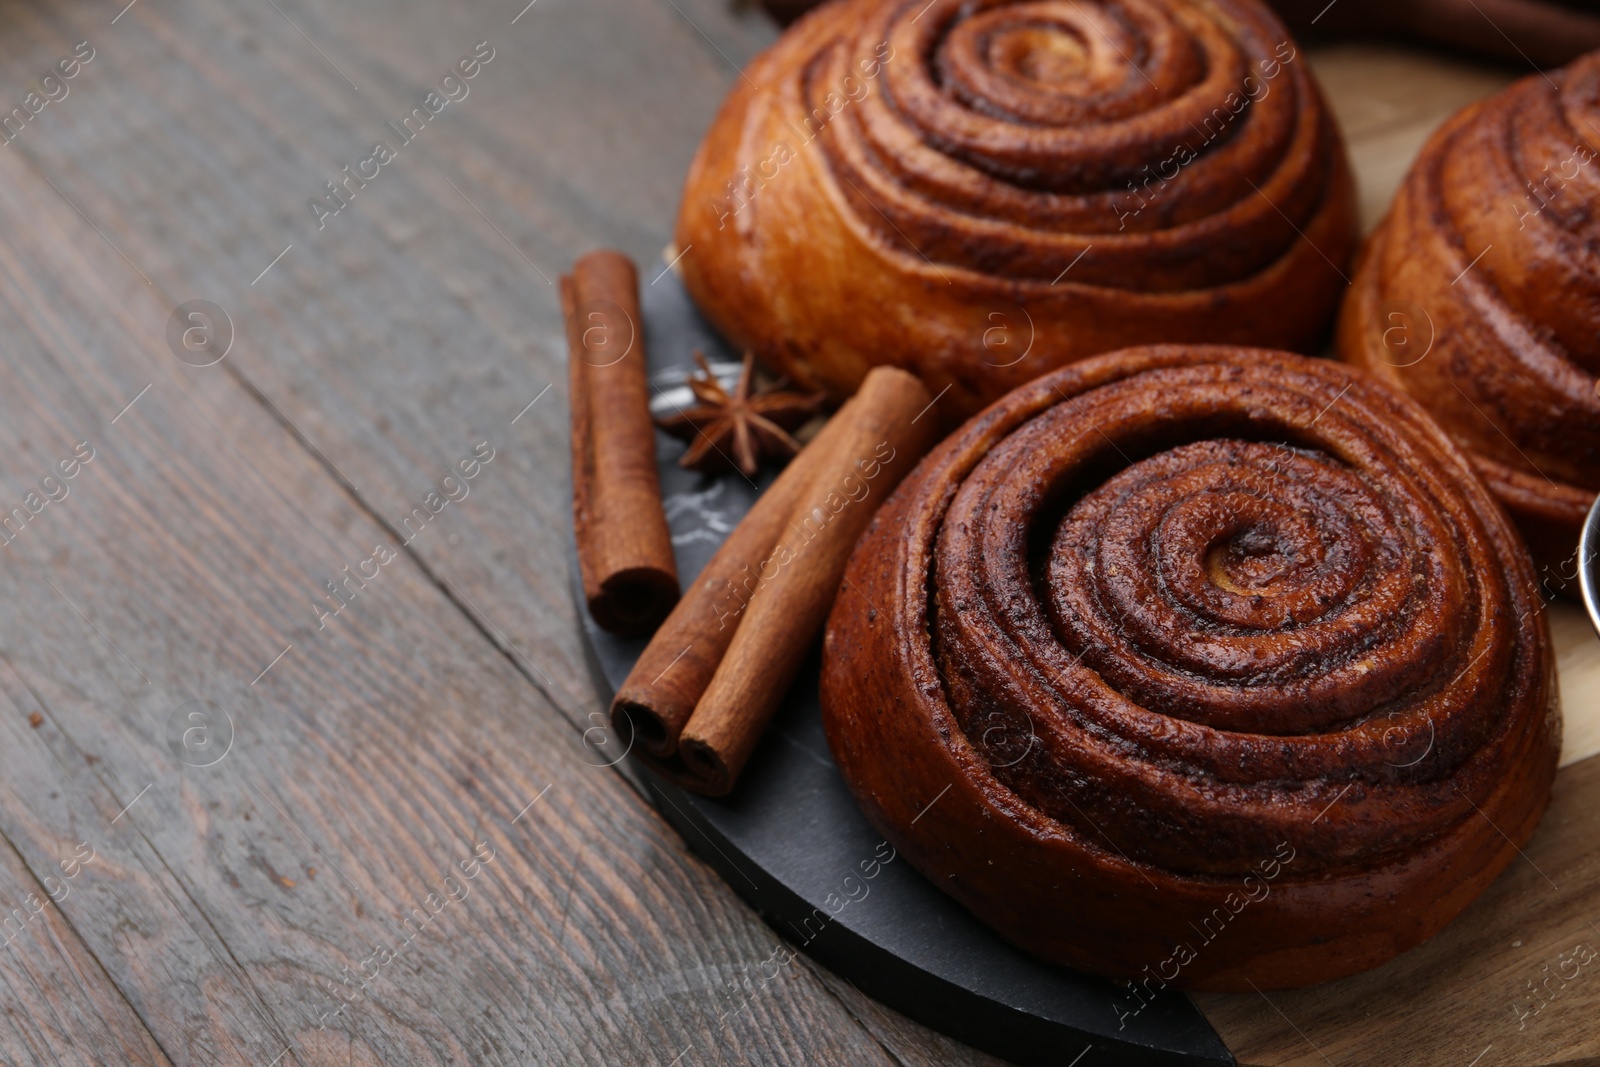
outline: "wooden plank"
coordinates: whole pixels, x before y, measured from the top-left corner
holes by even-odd
[[[313,562],[282,614],[210,603],[201,618],[254,617],[252,673],[295,644],[270,674],[273,685],[317,668],[303,662],[320,584],[368,553],[367,541],[400,541],[414,531],[403,521],[473,445],[487,439],[498,457],[405,548],[424,571],[423,590],[383,582],[334,624],[442,595],[478,621],[511,662],[583,730],[597,710],[575,636],[566,576],[563,359],[556,305],[544,282],[582,249],[605,242],[633,250],[656,248],[700,128],[734,73],[723,54],[749,56],[773,32],[758,15],[735,21],[713,4],[544,4],[512,30],[513,10],[312,11],[144,4],[108,30],[96,11],[40,12],[1,46],[36,64],[77,39],[105,40],[51,125],[12,148],[85,211],[73,240],[159,297],[129,311],[126,335],[166,361],[163,312],[181,299],[205,297],[228,307],[239,338],[222,370],[255,396],[382,526],[344,501],[327,526],[339,547],[279,529],[277,536],[311,542],[283,555]],[[497,950],[452,945],[452,962],[477,971],[468,994],[490,996],[487,986],[538,982],[559,1005],[561,1027],[512,1041],[512,1033],[538,1024],[525,1003],[500,1019],[489,1046],[517,1059],[877,1062],[883,1053],[806,970],[735,1012],[749,991],[730,992],[776,943],[659,823],[613,796],[634,826],[634,854],[583,825],[568,832],[540,875],[517,868],[518,897],[530,910],[560,906],[571,937],[616,927],[582,962],[582,980],[537,958],[550,917],[498,923]],[[199,856],[177,828],[162,838],[162,861],[184,872],[185,889],[218,907],[233,879],[250,888],[255,907],[336,887],[300,833],[325,844],[360,835],[324,798],[277,793],[265,810],[256,780],[205,817],[249,840],[251,815],[275,823],[274,847],[237,844],[218,884],[186,885]],[[391,169],[317,231],[304,203],[436,78],[484,38],[497,55]],[[267,1022],[227,1026],[231,1041],[317,1057],[328,1038],[306,1027],[306,988],[289,991],[261,965],[259,939],[206,909],[219,944],[262,989]],[[570,734],[477,728],[457,709],[470,753],[452,755],[467,768],[497,752],[592,758]],[[318,489],[317,471],[293,464],[242,487],[234,505],[298,511]],[[368,1018],[354,1045],[395,1062],[417,1054]],[[314,938],[321,978],[340,958],[324,942],[349,943],[348,919],[323,917]],[[621,142],[607,132],[657,106],[660,86],[670,84],[679,107]],[[891,1040],[910,1055],[949,1044],[906,1022]],[[303,563],[254,560],[255,597]],[[232,394],[219,397],[203,437],[232,437]],[[407,1000],[399,1031],[432,1045],[441,1040]],[[481,655],[432,657],[438,676],[457,680]],[[118,982],[142,990],[143,945],[123,959]],[[282,781],[305,740],[280,723]],[[525,767],[499,818],[540,782]],[[501,665],[496,698],[528,706]],[[409,857],[420,869],[439,862],[443,839]],[[393,656],[428,628],[382,636]],[[393,760],[432,741],[391,739]],[[220,447],[234,466],[260,444]]]
[[[640,0],[542,1],[511,25],[523,4],[312,8],[239,6],[197,1],[138,5],[112,28],[96,9],[39,10],[0,52],[25,71],[84,37],[103,43],[67,99],[15,144],[126,253],[172,304],[201,296],[228,309],[240,340],[224,365],[271,402],[372,512],[395,532],[491,426],[506,458],[460,504],[452,503],[409,546],[483,627],[572,718],[584,724],[592,697],[566,585],[565,347],[552,280],[584,250],[607,243],[633,253],[648,283],[691,153],[736,68],[775,33],[755,10],[736,18],[714,0],[667,5]],[[404,144],[392,129],[481,40],[494,52],[460,99]],[[319,228],[307,204],[383,138],[398,154],[363,190]]]
[[[30,399],[0,429],[9,485],[48,469],[81,432],[96,449],[61,501],[46,505],[9,545],[0,579],[0,627],[16,690],[32,695],[44,725],[0,757],[26,803],[0,805],[0,827],[36,870],[54,862],[63,823],[104,841],[82,887],[59,906],[175,1062],[318,1062],[351,1049],[370,1062],[457,1062],[473,1054],[517,1062],[654,1062],[691,1045],[774,1062],[888,1062],[876,1044],[808,974],[790,969],[746,1003],[727,988],[779,944],[614,773],[594,766],[578,735],[406,555],[398,554],[320,631],[304,610],[325,576],[387,538],[233,379],[141,353],[127,342],[161,309],[49,189],[8,181],[0,192],[0,226],[13,235],[0,259],[0,389]],[[188,766],[170,746],[196,700],[208,701],[232,723],[232,748],[212,766]],[[342,1017],[327,1019],[346,968],[368,968],[368,983]]]
[[[6,753],[2,815],[6,854],[35,872],[43,888],[17,889],[18,906],[28,890],[57,898],[37,922],[49,921],[50,934],[23,935],[0,960],[7,968],[6,998],[18,998],[47,944],[61,954],[74,949],[73,972],[101,977],[112,993],[99,996],[86,980],[64,1009],[51,1002],[47,1012],[27,1011],[44,1032],[34,1038],[23,1025],[0,1037],[0,1056],[6,1063],[104,1061],[112,1048],[121,1046],[133,1062],[193,1062],[196,1051],[209,1061],[253,1061],[266,1047],[239,1040],[237,1035],[267,1030],[260,1002],[212,930],[182,902],[187,893],[136,830],[131,806],[147,801],[137,785],[124,792],[103,777],[100,756],[73,743],[70,725],[29,686],[12,662],[14,645],[11,641],[0,667],[0,739]],[[114,1000],[125,1014],[169,1022],[154,1035],[140,1025],[134,1041],[123,1032],[82,1027],[86,999],[93,1005]],[[7,593],[19,592],[20,538],[5,554]],[[105,968],[104,944],[117,942],[126,965]],[[44,988],[70,989],[63,976],[55,973]],[[30,583],[53,596],[31,565]],[[77,657],[84,666],[104,657],[92,652]],[[58,653],[75,653],[75,642],[58,646]],[[70,491],[62,508],[79,501]],[[141,974],[138,982],[124,980],[129,972]],[[162,989],[162,996],[149,996],[149,987]],[[53,611],[41,601],[34,611]]]
[[[14,287],[39,303],[22,333],[42,339],[14,375],[51,404],[80,387],[88,423],[99,427],[146,383],[154,388],[133,410],[169,429],[107,453],[153,503],[120,495],[31,559],[44,569],[90,560],[91,617],[124,620],[115,640],[161,684],[238,708],[254,771],[230,782],[172,762],[153,734],[176,701],[133,703],[147,736],[103,722],[138,680],[109,648],[93,651],[97,682],[62,667],[60,652],[100,638],[38,581],[18,587],[6,635],[48,619],[17,668],[81,737],[105,737],[118,762],[83,781],[126,800],[142,785],[132,764],[168,761],[146,797],[165,829],[118,859],[140,875],[105,891],[135,926],[175,927],[159,901],[184,898],[190,931],[118,947],[115,933],[84,935],[122,988],[149,998],[158,1036],[188,1027],[174,1002],[207,987],[217,1044],[172,1054],[179,1063],[228,1046],[255,1053],[278,1035],[310,1061],[351,1047],[371,1059],[447,1059],[486,1035],[486,1057],[666,1061],[681,1048],[782,1062],[943,1061],[967,1054],[913,1026],[893,1027],[797,970],[726,1022],[725,983],[770,952],[772,938],[617,783],[577,765],[593,755],[547,721],[557,708],[582,730],[593,710],[567,592],[560,326],[547,280],[586,247],[616,243],[647,263],[666,237],[687,159],[735,69],[772,35],[758,14],[733,15],[716,1],[542,0],[517,18],[522,4],[263,7],[145,0],[113,24],[101,8],[26,8],[0,47],[0,69],[41,71],[86,37],[99,49],[65,100],[46,109],[0,161],[0,175],[29,193],[0,214],[10,232],[47,223],[59,237],[15,258]],[[365,958],[376,912],[413,903],[482,819],[508,885],[449,907],[453,941],[433,943],[404,981],[334,1045],[314,1028],[315,980]],[[1386,66],[1360,54],[1349,69],[1316,61],[1353,136],[1369,221],[1385,198],[1368,179],[1396,154],[1366,143],[1420,144],[1423,119],[1410,110],[1498,86],[1421,92],[1407,54]],[[308,654],[320,584],[406,530],[403,521],[479,439],[494,443],[497,460],[413,540],[399,564],[333,622],[338,635]],[[497,58],[320,231],[305,205],[481,39]],[[173,304],[196,296],[216,301],[232,314],[239,342],[215,375],[170,364],[164,330]],[[554,830],[508,822],[518,804],[559,777],[546,801],[574,797]],[[457,988],[488,1003],[440,1025],[423,1017],[430,990]],[[50,434],[27,425],[0,466],[20,486]],[[1390,85],[1389,111],[1361,117],[1335,79],[1347,70],[1351,86]],[[98,543],[123,529],[167,531],[154,557]],[[63,340],[95,351],[53,379],[37,370]],[[584,946],[579,964],[538,958],[550,940]],[[101,291],[64,301],[56,290],[81,274]],[[59,202],[48,177],[135,265]],[[22,854],[43,863],[47,841],[17,831]],[[254,687],[245,682],[288,643],[297,646]],[[555,1001],[543,1014],[523,999],[537,989]],[[161,987],[170,974],[196,976],[180,991]],[[329,875],[331,857],[362,891]],[[220,853],[199,840],[200,811]],[[458,737],[427,733],[433,715]],[[39,262],[53,282],[26,282]],[[121,591],[126,573],[152,576]]]
[[[157,261],[112,225],[100,231],[74,208],[97,203],[45,183],[38,161],[13,147],[0,161],[0,390],[14,401],[0,429],[0,486],[17,502],[83,440],[94,457],[0,549],[0,680],[16,709],[0,748],[0,778],[16,792],[0,808],[0,828],[31,870],[49,870],[62,842],[81,830],[98,852],[59,909],[174,1063],[477,1062],[892,1062],[811,973],[787,966],[765,982],[748,977],[780,944],[583,743],[580,736],[410,553],[395,551],[336,616],[318,621],[323,586],[394,540],[329,473],[291,425],[223,366],[191,368],[165,350],[170,297],[141,274]],[[0,1033],[8,1064],[109,1055],[86,1029],[31,1045],[26,1035]],[[6,44],[27,70],[60,53],[60,39],[25,20]],[[232,746],[206,767],[180,743],[193,711]],[[503,441],[512,411],[495,410],[455,439]],[[124,130],[108,142],[78,141],[79,150],[109,163],[139,137]],[[130,196],[164,196],[153,175],[130,172]],[[510,445],[483,466],[476,488],[510,465]],[[130,34],[124,75],[137,77],[142,53]]]
[[[170,1063],[133,1010],[79,939],[55,902],[68,900],[97,858],[87,840],[58,839],[58,859],[35,877],[9,842],[0,842],[0,899],[3,903],[0,956],[0,1043],[8,1063],[34,1062],[93,1067],[113,1057],[119,1063],[165,1067]],[[6,703],[0,728],[10,735],[29,726],[15,705]],[[8,804],[19,803],[14,791],[5,798]]]

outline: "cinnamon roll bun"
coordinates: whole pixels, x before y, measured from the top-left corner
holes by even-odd
[[[1152,341],[1221,341],[1303,349],[1318,342],[1332,318],[1356,240],[1353,186],[1341,139],[1304,58],[1274,14],[1256,0],[842,0],[812,11],[748,67],[724,104],[689,171],[676,231],[683,277],[698,306],[728,338],[805,385],[846,397],[872,364],[891,363],[919,374],[949,415],[964,416],[1046,370],[1105,350]]]
[[[995,403],[929,454],[878,514],[854,553],[827,628],[822,683],[825,724],[836,763],[871,822],[929,878],[1010,940],[1053,961],[1134,981],[1126,1012],[1162,985],[1223,990],[1301,986],[1370,968],[1431,936],[1465,908],[1518,853],[1547,805],[1561,740],[1552,647],[1529,559],[1508,521],[1452,443],[1410,399],[1345,366],[1266,350],[1161,345],[1094,357],[1048,375]]]
[[[1600,53],[1594,53],[1559,71],[1529,77],[1456,115],[1432,136],[1407,176],[1388,215],[1365,249],[1339,324],[1339,355],[1416,397],[1466,452],[1482,478],[1514,517],[1534,553],[1544,588],[1576,596],[1578,531],[1600,485],[1600,190]]]

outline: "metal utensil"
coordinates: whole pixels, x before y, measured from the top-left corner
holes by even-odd
[[[1600,497],[1597,498],[1589,513],[1581,534],[1578,549],[1579,564],[1578,569],[1581,592],[1593,626],[1600,632]]]

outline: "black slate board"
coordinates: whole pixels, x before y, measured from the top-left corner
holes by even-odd
[[[891,851],[863,818],[831,759],[821,722],[816,649],[730,796],[713,800],[686,792],[641,769],[664,815],[688,842],[784,939],[877,1000],[945,1034],[1023,1065],[1232,1065],[1235,1061],[1208,1022],[1185,995],[1167,990],[1121,1029],[1113,1005],[1129,995],[1111,981],[1039,962],[998,937]],[[757,488],[736,474],[710,478],[677,467],[682,446],[658,434],[662,486],[682,584],[686,588],[757,496]],[[675,273],[668,271],[642,287],[643,328],[655,392],[680,384],[697,348],[715,363],[735,358],[694,310]],[[642,640],[621,640],[596,628],[584,608],[574,566],[574,579],[597,688],[607,703],[645,645]]]

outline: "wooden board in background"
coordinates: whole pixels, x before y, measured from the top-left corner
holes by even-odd
[[[74,440],[89,437],[102,455],[0,560],[0,904],[20,906],[78,841],[92,840],[98,857],[0,959],[0,1061],[30,1063],[542,1063],[983,1064],[990,1060],[883,1009],[803,961],[741,1011],[728,989],[770,953],[774,935],[691,855],[618,775],[583,765],[593,711],[568,588],[562,332],[550,280],[588,247],[612,243],[647,261],[669,236],[684,167],[736,69],[776,34],[760,14],[711,0],[583,0],[230,4],[215,0],[69,0],[46,5],[0,1],[0,90],[9,107],[81,39],[97,57],[0,155],[0,382],[10,400],[0,430],[0,483],[13,505]],[[1369,218],[1433,122],[1511,75],[1385,52],[1346,50],[1313,57],[1350,132]],[[484,835],[501,849],[487,876],[333,1033],[314,1026],[342,966],[357,966],[396,913],[429,891],[460,844]],[[305,205],[481,39],[498,49],[495,61],[349,208],[317,230]],[[501,451],[465,501],[449,506],[326,635],[313,614],[319,587],[386,538],[474,443],[487,437]],[[1467,1064],[1454,1039],[1394,1044],[1402,1023],[1361,1044],[1371,993],[1337,986],[1278,1004],[1340,1062]],[[1565,890],[1597,881],[1562,850],[1600,835],[1593,760],[1563,773],[1561,805],[1529,853]],[[164,332],[174,304],[198,296],[226,306],[239,336],[224,364],[196,369],[174,361]],[[234,713],[239,747],[212,770],[175,763],[165,735],[172,712],[201,697]],[[1273,1010],[1238,1001],[1207,1006],[1248,1062],[1278,1062],[1308,1052]],[[1485,899],[1555,944],[1573,900],[1525,887],[1515,871]],[[1484,968],[1454,930],[1417,960],[1467,961],[1483,982],[1482,1015],[1524,970]],[[1586,677],[1593,694],[1595,645],[1562,621],[1570,742]],[[1536,1035],[1594,1008],[1573,998],[1542,1016]],[[525,818],[517,810],[552,781],[556,786]]]
[[[592,244],[659,247],[687,158],[733,72],[718,51],[746,58],[772,31],[703,0],[553,0],[489,3],[226,4],[212,0],[0,3],[0,98],[12,104],[80,40],[96,50],[69,90],[0,151],[0,498],[11,507],[80,439],[98,455],[0,556],[0,908],[22,908],[60,882],[56,864],[86,840],[97,857],[0,955],[0,1063],[311,1064],[626,1064],[987,1062],[900,1019],[888,1025],[799,960],[769,984],[749,979],[779,941],[582,739],[598,709],[582,670],[568,580],[565,412],[561,387],[523,411],[561,371],[560,321],[547,278]],[[494,61],[354,203],[319,232],[305,204],[481,40],[498,50]],[[382,964],[345,1016],[324,1020],[345,977],[402,937],[403,922],[481,840],[496,856],[393,962]],[[191,367],[168,348],[173,306],[196,297],[224,306],[237,335],[223,363]],[[192,699],[226,712],[233,745],[214,766],[187,765],[170,746]],[[481,440],[496,459],[406,547],[402,521]],[[319,621],[323,594],[383,543],[398,552],[335,620]]]

